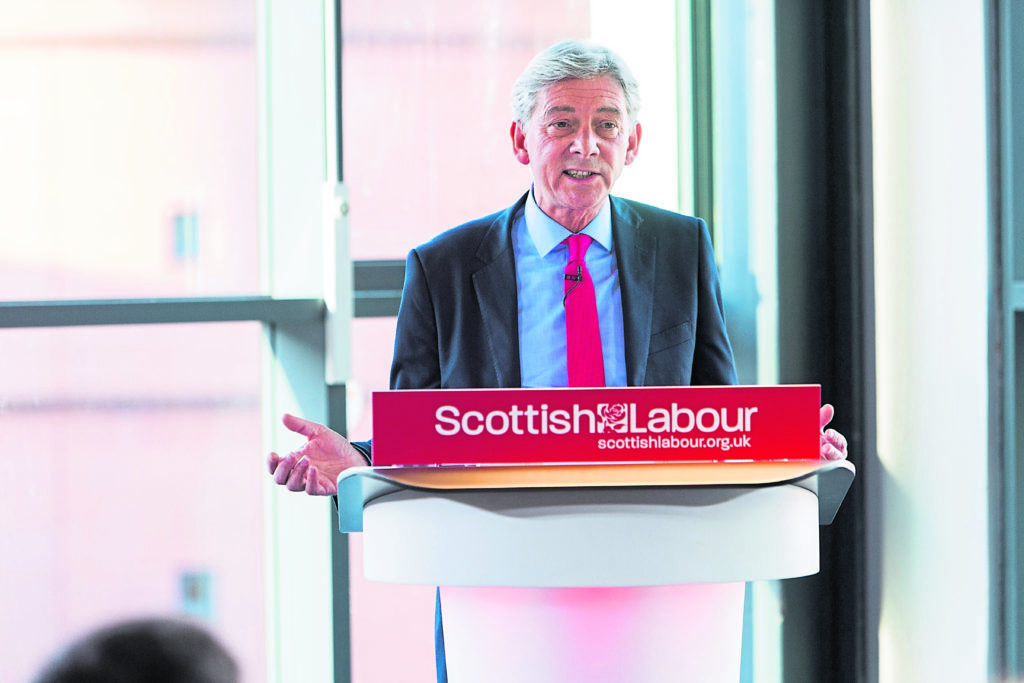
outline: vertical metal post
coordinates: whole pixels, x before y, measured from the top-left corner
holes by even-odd
[[[712,23],[711,0],[692,0],[691,8],[693,115],[694,210],[696,215],[705,219],[714,238],[713,210],[714,206],[713,88],[712,81]]]
[[[326,318],[325,323],[325,380],[327,395],[328,427],[344,435],[347,431],[346,387],[351,375],[351,326],[354,310],[353,269],[349,247],[349,202],[347,189],[343,183],[342,86],[342,0],[328,0],[324,3],[325,125],[327,141],[324,195],[324,258]],[[337,510],[331,506],[332,530],[331,544],[334,677],[335,683],[348,683],[351,679],[351,634],[349,538],[338,532]]]

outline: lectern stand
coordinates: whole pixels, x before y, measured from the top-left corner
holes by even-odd
[[[341,532],[364,532],[364,570],[368,580],[441,586],[449,676],[451,683],[513,681],[734,681],[738,679],[744,581],[802,576],[818,572],[818,525],[830,524],[856,472],[849,462],[798,461],[686,462],[354,468],[338,480]]]

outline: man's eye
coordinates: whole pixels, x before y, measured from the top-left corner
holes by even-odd
[[[617,123],[609,121],[610,122],[604,122],[599,125],[598,130],[602,135],[607,137],[616,135],[619,128]]]

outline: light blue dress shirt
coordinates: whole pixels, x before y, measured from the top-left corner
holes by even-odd
[[[542,212],[530,192],[524,208],[514,219],[512,236],[516,264],[521,381],[523,387],[566,387],[567,383],[565,316],[563,303],[564,269],[568,260],[568,246],[560,243],[572,233]],[[594,282],[607,386],[626,386],[623,316],[617,266],[612,241],[610,202],[606,199],[601,212],[581,231],[594,240],[585,254],[587,268]]]

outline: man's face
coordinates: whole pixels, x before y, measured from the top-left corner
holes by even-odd
[[[610,75],[592,79],[560,81],[538,92],[536,107],[526,129],[516,121],[510,128],[516,160],[531,167],[535,196],[539,206],[547,215],[574,232],[581,230],[596,216],[624,167],[635,159],[641,135],[640,125],[629,121],[624,94],[618,82]]]

